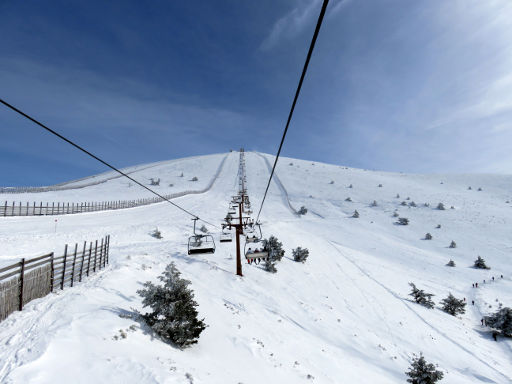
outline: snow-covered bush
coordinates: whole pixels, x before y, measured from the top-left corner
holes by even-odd
[[[332,179],[329,184],[334,184],[334,181]]]
[[[406,201],[402,201],[400,205],[405,206],[407,206],[407,202]]]
[[[424,203],[425,208],[426,207],[430,207],[430,204],[426,202],[427,203]]]
[[[457,245],[456,245],[455,241],[452,240],[449,246],[449,248],[456,248]]]
[[[275,263],[272,259],[268,258],[265,261],[264,267],[265,271],[272,273],[276,273],[277,271],[276,266],[275,268]]]
[[[159,232],[158,228],[155,228],[155,230],[152,230],[154,231],[150,233],[151,236],[158,239],[162,239],[163,238],[160,231]]]
[[[196,176],[195,176],[190,180],[194,182],[199,180],[198,179]]]
[[[416,203],[413,201],[412,200],[409,204],[409,206],[413,207],[417,207]]]
[[[400,198],[400,196],[397,192],[396,198]]]
[[[352,216],[354,218],[359,218],[359,216],[360,216],[358,211],[356,210],[355,210]]]
[[[410,197],[407,197],[406,200],[410,200]]]
[[[396,211],[395,210],[392,216],[395,217],[399,217],[399,213]]]
[[[273,261],[281,261],[282,257],[283,257],[285,252],[282,248],[282,243],[278,241],[278,239],[274,236],[270,236],[270,238],[268,239],[264,239],[263,242],[263,248],[269,252],[269,259]]]
[[[353,188],[353,185],[351,184],[347,187],[349,188]]]
[[[480,187],[479,186],[478,191],[482,191],[482,188]]]
[[[349,202],[353,202],[352,201],[351,197],[347,197],[345,200],[345,201]]]
[[[414,283],[408,283],[411,287],[411,293],[408,295],[412,296],[415,302],[430,309],[434,307],[434,303],[431,298],[435,295],[429,293],[425,293],[424,290],[421,290],[416,287]]]
[[[377,205],[377,203],[375,199],[370,205],[372,207],[376,207]]]
[[[170,263],[162,274],[158,278],[164,285],[156,285],[150,282],[143,283],[144,288],[136,292],[143,298],[142,303],[144,307],[150,307],[152,312],[145,313],[142,317],[151,328],[166,341],[170,341],[180,347],[185,347],[191,344],[197,343],[199,336],[206,326],[202,319],[198,319],[198,313],[196,309],[198,305],[194,298],[194,294],[192,290],[187,287],[191,282],[180,277],[180,273],[174,263]]]
[[[487,266],[484,259],[482,257],[478,256],[476,260],[474,262],[474,267],[480,269],[489,269],[491,268]]]
[[[402,225],[407,225],[409,224],[409,220],[408,218],[400,217],[399,216],[397,223],[397,224]]]
[[[308,211],[306,207],[305,206],[301,206],[301,207],[298,212],[299,215],[303,215],[307,214]]]
[[[440,210],[445,210],[444,204],[440,202],[439,204],[438,202],[437,209]]]
[[[442,228],[441,227],[441,225],[439,224],[435,227],[438,229]]]
[[[417,384],[433,384],[437,382],[442,379],[444,375],[442,371],[437,370],[435,365],[431,363],[427,363],[422,354],[418,358],[415,354],[408,371],[404,373],[409,377],[407,380],[408,383]]]
[[[484,317],[486,324],[490,327],[501,331],[504,336],[512,337],[512,308],[506,307],[499,310],[494,314],[489,316]]]
[[[154,186],[158,186],[160,183],[160,178],[156,179],[152,178],[150,178],[150,185]]]
[[[179,177],[184,177],[184,176],[183,172],[182,172]]]
[[[292,253],[294,261],[304,263],[309,255],[309,252],[307,248],[296,247],[298,248],[292,250]]]
[[[379,184],[378,187],[383,187],[383,185],[381,184]]]
[[[470,186],[469,185],[468,190],[472,190],[472,187]]]
[[[465,312],[465,308],[466,304],[463,299],[458,299],[454,297],[450,292],[448,296],[448,297],[442,300],[440,303],[442,305],[442,309],[453,316],[455,316],[458,314],[464,314]]]
[[[425,240],[432,240],[433,237],[432,236],[430,233],[426,233],[425,238]]]
[[[293,163],[291,162],[290,161],[289,166],[293,166]]]
[[[454,261],[450,259],[450,261],[445,265],[451,267],[455,267],[456,265]]]
[[[175,185],[171,183],[170,185],[169,183],[169,187],[173,187]]]

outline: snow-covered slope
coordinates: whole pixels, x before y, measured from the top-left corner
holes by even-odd
[[[499,303],[512,307],[511,253],[512,177],[496,175],[411,175],[367,171],[299,160],[282,158],[276,171],[281,183],[273,182],[261,217],[264,236],[277,235],[287,252],[275,275],[265,272],[260,266],[244,264],[244,278],[235,276],[234,243],[217,243],[217,251],[214,255],[187,256],[186,240],[191,231],[191,218],[165,203],[124,210],[60,216],[56,235],[52,217],[0,218],[0,259],[39,254],[69,242],[88,240],[111,234],[111,264],[103,271],[75,287],[34,301],[0,324],[0,381],[10,383],[106,382],[111,383],[403,383],[411,354],[422,352],[428,361],[439,364],[447,383],[512,383],[512,344],[510,340],[493,341],[488,331],[479,325],[482,315],[497,310]],[[155,280],[169,262],[174,260],[186,278],[191,280],[201,314],[208,325],[197,345],[182,351],[162,342],[129,316],[135,309],[143,310],[136,291],[144,281]],[[176,202],[207,220],[220,224],[237,186],[238,153],[231,153],[210,192],[178,198]],[[161,177],[162,184],[175,182],[180,172],[185,173],[184,182],[193,174],[206,184],[223,158],[223,154],[176,161],[147,169],[142,177]],[[409,281],[434,294],[436,303],[450,293],[469,302],[466,314],[457,319],[437,309],[428,310],[409,301]],[[258,209],[269,173],[264,154],[246,153],[248,191],[254,207]],[[146,196],[144,191],[118,178],[96,186],[79,189],[83,201],[104,200],[105,193],[112,193],[111,199],[122,199],[125,193],[135,198]],[[291,248],[308,247],[311,253],[305,265],[291,261]],[[470,268],[480,254],[492,268],[485,271]],[[59,202],[72,198],[69,191],[44,193]],[[411,221],[408,226],[395,225],[394,209]],[[147,234],[158,225],[165,239],[158,241]],[[299,218],[292,211],[304,205],[310,212]],[[444,266],[451,258],[457,263],[454,269]],[[401,201],[415,202],[417,207],[401,206]],[[440,201],[448,208],[443,211],[435,209]],[[361,216],[357,219],[350,217],[356,208]],[[422,240],[428,231],[434,239]],[[458,248],[447,248],[453,239]],[[116,339],[122,330],[128,337]],[[480,289],[471,288],[478,281]]]

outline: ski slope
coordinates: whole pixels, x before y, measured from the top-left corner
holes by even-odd
[[[421,352],[445,373],[444,383],[512,383],[512,341],[506,340],[493,341],[489,331],[479,325],[481,316],[497,310],[499,304],[512,307],[511,255],[512,177],[501,175],[413,175],[369,171],[281,157],[277,170],[278,182],[272,182],[261,217],[264,236],[276,235],[287,251],[275,274],[266,273],[260,266],[244,264],[244,278],[235,275],[234,243],[218,243],[218,230],[211,228],[218,245],[214,255],[187,256],[186,241],[192,230],[190,217],[166,203],[121,210],[61,216],[54,234],[54,217],[17,217],[0,219],[0,262],[54,250],[65,244],[111,235],[110,266],[77,286],[29,303],[22,312],[16,312],[0,324],[0,382],[13,383],[394,383],[405,382],[411,354]],[[200,314],[208,325],[197,345],[182,351],[161,341],[131,315],[135,309],[143,311],[137,291],[146,280],[154,281],[170,261],[175,262],[185,278],[191,280]],[[238,153],[230,153],[217,180],[208,192],[177,198],[175,202],[210,222],[220,223],[227,210],[229,199],[237,190]],[[158,177],[180,188],[188,188],[186,177],[196,175],[206,186],[225,154],[164,162],[131,175],[140,179]],[[83,201],[132,198],[145,197],[145,191],[119,178],[76,190],[38,193],[30,198],[66,201],[78,193]],[[409,281],[434,294],[436,304],[450,293],[469,302],[466,313],[456,319],[437,308],[428,310],[409,301]],[[248,192],[254,209],[258,209],[269,174],[266,159],[272,164],[273,156],[247,152],[246,157]],[[291,248],[307,247],[311,254],[305,265],[291,261]],[[484,271],[470,268],[479,254],[492,269]],[[394,209],[411,221],[408,226],[395,225]],[[148,234],[157,226],[164,238],[157,241]],[[310,212],[298,217],[293,211],[304,205]],[[451,258],[457,263],[454,269],[444,266]],[[417,207],[401,206],[402,201],[417,203]],[[447,210],[436,210],[437,203],[443,202]],[[452,239],[458,244],[456,249],[447,248]],[[351,217],[356,208],[361,216],[357,219]],[[422,240],[428,231],[434,239]],[[185,180],[175,181],[181,171]],[[481,288],[471,288],[478,281]]]

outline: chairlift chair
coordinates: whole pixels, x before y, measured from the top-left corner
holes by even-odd
[[[226,232],[222,231],[220,235],[220,242],[232,242],[232,234],[230,232]]]
[[[214,239],[212,235],[206,234],[197,234],[195,229],[196,225],[196,222],[198,218],[194,218],[194,233],[188,240],[188,255],[197,254],[215,253],[215,248],[216,250]]]
[[[262,247],[258,247],[257,245],[262,239],[262,235],[260,223],[256,223],[259,229],[260,235],[258,238],[256,235],[256,231],[251,231],[252,235],[246,235],[246,240],[244,248],[244,254],[249,265],[254,261],[257,265],[262,260],[268,259],[269,255],[268,250]]]

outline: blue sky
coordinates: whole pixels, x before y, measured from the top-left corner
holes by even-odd
[[[202,1],[3,1],[0,6],[0,96],[119,167],[168,159],[226,151],[242,147],[275,154],[322,2],[318,0]],[[283,151],[283,155],[369,169],[411,172],[511,172],[512,164],[512,3],[508,0],[331,0]],[[0,111],[0,185],[47,185],[104,171],[104,167],[1,106]]]

